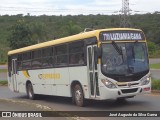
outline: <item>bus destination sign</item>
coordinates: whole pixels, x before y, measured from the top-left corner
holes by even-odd
[[[143,32],[139,31],[135,31],[131,30],[127,31],[121,31],[123,30],[119,31],[109,31],[101,32],[100,35],[100,40],[103,41],[115,41],[113,40],[117,41],[116,40],[118,41],[123,40],[121,41],[126,40],[136,40],[134,41],[141,40],[145,40],[145,38]]]

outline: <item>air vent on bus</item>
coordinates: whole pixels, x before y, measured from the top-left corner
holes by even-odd
[[[122,91],[121,89],[122,93],[132,93],[137,92],[138,88],[135,88],[131,89],[122,89]]]

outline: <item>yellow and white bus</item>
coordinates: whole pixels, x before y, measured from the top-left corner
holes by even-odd
[[[8,52],[8,84],[10,89],[15,92],[22,92],[26,93],[30,99],[35,99],[36,96],[41,94],[48,95],[59,96],[72,97],[73,102],[79,106],[83,106],[85,102],[85,99],[103,100],[110,99],[121,99],[130,98],[135,96],[139,94],[150,93],[151,91],[151,80],[149,68],[149,64],[147,48],[145,35],[142,31],[138,29],[124,28],[112,28],[108,29],[100,29],[82,33],[75,35],[46,42],[14,50]]]

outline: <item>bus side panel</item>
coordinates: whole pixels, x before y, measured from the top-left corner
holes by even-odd
[[[13,87],[13,83],[11,82],[13,82],[11,78],[11,77],[8,76],[8,86],[11,91],[14,91]]]
[[[81,83],[84,94],[85,99],[86,98],[89,98],[90,94],[89,95],[90,91],[89,88],[90,88],[88,80],[88,77],[87,66],[81,66],[77,67],[78,66],[74,67],[69,67],[69,70],[70,80],[72,84],[72,81],[79,81]]]
[[[43,69],[39,69],[41,70],[33,70],[29,71],[30,76],[30,80],[33,85],[34,92],[35,94],[39,94],[52,95],[53,94],[50,82],[50,78],[48,76],[49,72],[50,73],[52,72],[48,70],[43,71]],[[54,74],[54,71],[53,72]]]
[[[49,68],[51,69],[43,69],[43,75],[42,79],[45,81],[45,84],[43,85],[45,88],[44,94],[49,95],[56,95],[57,93],[56,89],[55,80],[59,80],[59,74],[55,74],[55,72],[54,68]],[[39,77],[40,79],[40,76]]]
[[[26,80],[27,80],[23,74],[23,72],[21,71],[17,71],[17,77],[16,75],[18,84],[19,92],[26,93]]]
[[[58,78],[56,79],[55,80],[56,89],[57,93],[57,96],[63,96],[70,97],[71,96],[70,89],[69,74],[68,67],[65,67],[61,68],[55,68],[55,74],[60,76],[59,77],[59,80]]]
[[[16,78],[17,83],[18,87],[17,85],[18,91],[16,92],[20,92],[25,93],[26,91],[26,87],[25,86],[26,80],[22,73],[22,71],[17,71]],[[13,76],[9,77],[8,78],[8,85],[10,90],[13,91],[14,91],[14,86],[12,85],[14,85],[12,77]]]

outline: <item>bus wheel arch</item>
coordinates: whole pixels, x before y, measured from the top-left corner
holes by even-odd
[[[82,86],[80,82],[76,80],[77,81],[73,81],[71,85],[72,100],[72,102],[76,104],[76,105],[81,107],[84,106],[84,105],[85,101],[84,103],[85,99],[84,100],[85,96],[84,98],[84,92]]]
[[[26,91],[28,98],[34,100],[36,96],[34,93],[34,91],[31,81],[28,80],[26,83]]]

